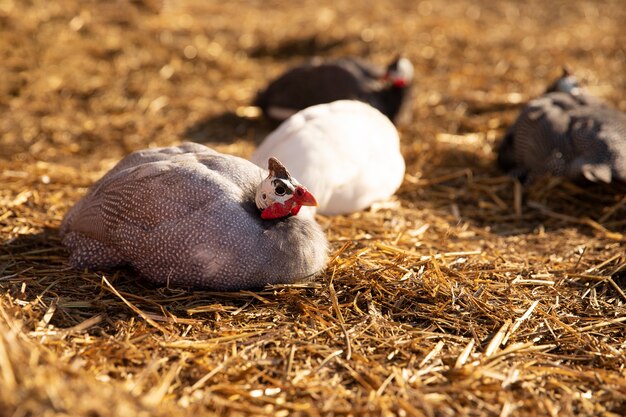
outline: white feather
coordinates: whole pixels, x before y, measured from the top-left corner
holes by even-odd
[[[396,129],[389,119],[380,112],[369,105],[358,101],[342,100],[331,103],[312,106],[297,113],[284,122],[267,137],[252,156],[251,161],[264,168],[269,157],[274,156],[284,164],[292,176],[311,191],[319,203],[319,212],[323,214],[344,214],[368,208],[374,202],[386,199],[393,194],[401,184],[404,176],[405,164],[399,148],[399,137]]]

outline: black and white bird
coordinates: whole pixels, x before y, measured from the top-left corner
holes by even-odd
[[[259,107],[267,117],[281,122],[298,111],[314,105],[347,99],[367,102],[395,122],[406,112],[402,111],[406,104],[414,74],[414,67],[407,58],[397,57],[385,69],[360,59],[349,57],[331,60],[314,59],[305,64],[291,68],[269,84],[267,88],[258,94],[253,104]]]
[[[626,114],[609,106],[586,92],[572,75],[565,71],[563,76],[550,86],[545,94],[529,102],[514,123],[508,130],[500,146],[498,156],[498,164],[504,171],[527,182],[535,178],[547,175],[561,176],[574,180],[584,179],[589,181],[609,183],[615,180],[626,181]]]
[[[315,205],[315,198],[274,158],[269,159],[269,172],[241,158],[218,153],[202,145],[188,143],[180,146],[139,151],[130,154],[91,187],[88,193],[66,215],[61,226],[62,241],[70,251],[70,264],[77,269],[98,269],[129,265],[143,277],[156,284],[199,287],[216,290],[233,290],[262,287],[267,284],[287,283],[312,277],[323,269],[327,260],[327,240],[319,225],[311,218],[297,215],[302,205]]]
[[[398,132],[388,118],[371,106],[360,101],[342,100],[331,103],[316,105],[299,112],[284,122],[264,140],[250,159],[258,165],[263,165],[271,155],[284,162],[293,174],[316,196],[320,213],[330,215],[351,213],[369,207],[372,203],[386,199],[394,194],[403,181],[405,164],[400,148]]]

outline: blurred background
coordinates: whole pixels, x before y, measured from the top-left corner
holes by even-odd
[[[244,154],[273,127],[266,124],[248,121],[237,116],[237,109],[250,103],[258,89],[287,68],[313,56],[363,56],[383,66],[399,52],[409,57],[416,68],[412,106],[413,121],[401,129],[406,159],[415,172],[438,167],[438,148],[451,146],[488,159],[497,137],[516,114],[515,106],[542,92],[566,64],[597,93],[622,110],[626,110],[625,4],[622,0],[582,1],[520,1],[402,0],[381,2],[332,0],[287,2],[277,0],[259,1],[119,0],[115,1],[41,0],[0,0],[0,155],[4,161],[78,163],[118,157],[141,147],[172,144],[186,139],[217,144],[236,144],[229,151]],[[442,133],[454,135],[478,134],[464,139],[436,136]]]

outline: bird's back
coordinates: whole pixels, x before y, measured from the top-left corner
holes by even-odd
[[[399,139],[397,131],[387,117],[367,104],[356,101],[338,101],[308,108],[291,117],[265,139],[252,157],[252,161],[260,165],[270,156],[275,156],[289,166],[291,173],[317,197],[320,214],[340,214],[353,212],[366,208],[374,202],[387,198],[395,192],[402,182],[405,166],[399,147]]]
[[[283,120],[298,111],[314,105],[331,102],[343,99],[356,99],[368,101],[370,93],[378,86],[378,78],[383,74],[380,69],[363,61],[351,58],[343,58],[332,61],[326,62],[314,61],[291,69],[272,82],[266,89],[260,92],[255,100],[254,104],[259,107],[271,118],[278,120]]]
[[[570,135],[576,158],[571,165],[569,177],[582,176],[589,180],[594,181],[610,182],[614,179],[621,181],[626,181],[626,114],[618,110],[602,104],[579,106],[570,112]]]

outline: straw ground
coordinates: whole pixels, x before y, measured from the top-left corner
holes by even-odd
[[[72,0],[19,2],[0,0],[0,185],[0,416],[371,415],[436,416],[469,415],[623,415],[626,411],[625,345],[626,191],[623,186],[587,187],[552,179],[524,188],[494,169],[494,154],[499,138],[524,101],[540,93],[566,63],[610,104],[626,111],[625,9],[621,1],[421,1],[355,2],[345,0],[292,2],[87,1]],[[245,157],[273,126],[241,116],[257,89],[288,66],[311,56],[364,55],[382,64],[401,51],[415,63],[417,77],[411,107],[412,121],[401,127],[402,147],[409,168],[403,186],[392,201],[350,216],[319,217],[334,251],[326,272],[316,282],[232,293],[150,287],[138,281],[132,271],[72,271],[56,231],[65,212],[113,164],[131,150],[194,140]]]

